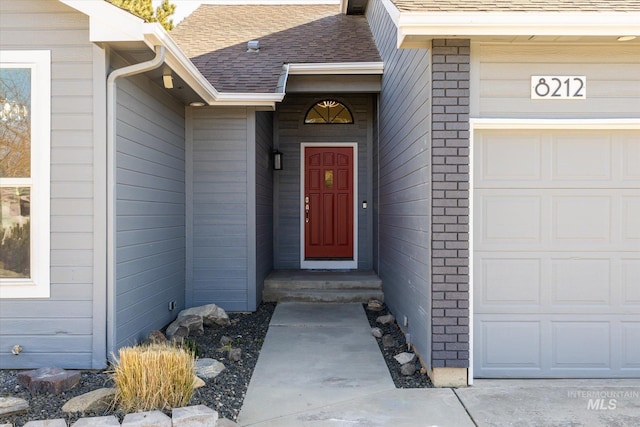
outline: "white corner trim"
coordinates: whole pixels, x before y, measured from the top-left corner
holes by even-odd
[[[382,4],[385,8],[389,16],[396,27],[399,27],[399,24],[401,13],[399,10],[391,0],[382,0]]]
[[[349,0],[340,0],[340,11],[342,14],[346,14],[347,12]]]

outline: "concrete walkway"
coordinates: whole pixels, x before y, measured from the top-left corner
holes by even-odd
[[[466,426],[640,426],[640,380],[476,380],[472,387],[457,389],[396,389],[374,338],[361,304],[279,303],[275,311],[238,419],[239,425],[262,427],[342,426],[375,427]]]
[[[408,427],[446,425],[464,427],[473,425],[459,401],[451,389],[396,389],[374,337],[361,304],[279,303],[276,308],[238,419],[242,426],[276,427],[325,426],[381,426]]]

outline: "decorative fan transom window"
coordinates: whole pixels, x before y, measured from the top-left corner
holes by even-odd
[[[347,107],[343,104],[334,100],[323,100],[313,105],[308,111],[305,117],[305,124],[353,124],[353,116]]]

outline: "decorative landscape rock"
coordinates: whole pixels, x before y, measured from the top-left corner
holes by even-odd
[[[372,328],[371,331],[372,335],[377,338],[381,338],[383,335],[383,333],[381,329],[379,328]]]
[[[402,365],[400,370],[402,375],[407,376],[412,376],[416,371],[416,367],[415,363],[408,363],[403,365]]]
[[[151,411],[149,412],[142,412],[125,415],[122,425],[122,427],[172,427],[172,423],[171,418],[159,411]]]
[[[229,360],[233,362],[237,362],[241,360],[242,358],[242,350],[239,348],[230,348],[228,352],[228,356]]]
[[[395,320],[394,316],[391,314],[386,315],[377,317],[376,322],[384,325],[393,323]]]
[[[199,376],[194,376],[194,380],[193,387],[195,389],[203,387],[206,385],[205,381],[198,377]]]
[[[149,333],[147,340],[149,343],[156,344],[163,344],[167,342],[167,338],[166,337],[161,331],[158,330],[154,330]]]
[[[383,347],[387,348],[396,347],[397,345],[396,341],[395,340],[392,336],[387,334],[382,337],[382,343]]]
[[[115,416],[111,415],[112,416],[92,417],[86,418],[82,418],[75,422],[71,427],[120,427],[120,422]]]
[[[40,392],[46,392],[55,394],[59,394],[72,388],[79,383],[81,371],[69,371],[56,367],[50,368],[44,368],[18,373],[17,378],[19,384],[28,389],[33,393]]]
[[[180,316],[179,314],[178,318],[167,327],[166,332],[167,337],[172,338],[178,336],[182,336],[183,331],[179,333],[180,328],[186,328],[188,332],[186,336],[192,334],[197,335],[201,335],[204,333],[203,322],[203,317],[196,315],[188,315]]]
[[[0,397],[0,416],[14,414],[27,411],[29,408],[29,403],[25,400],[20,398],[12,397]]]
[[[413,353],[404,352],[394,356],[394,358],[399,364],[403,365],[409,363],[414,362],[417,356]]]
[[[213,326],[215,325],[226,326],[230,325],[230,320],[225,310],[215,304],[208,304],[183,310],[178,314],[178,318],[190,315],[197,315],[202,317],[204,326]]]
[[[66,403],[62,408],[63,411],[68,413],[73,412],[99,412],[107,409],[114,403],[114,399],[116,392],[116,388],[102,388],[95,390],[73,398]]]
[[[402,365],[400,370],[402,375],[409,376],[413,375],[416,371],[416,367],[415,363],[407,363]]]
[[[371,311],[382,311],[384,308],[384,304],[380,301],[376,299],[370,299],[367,305],[367,309]]]
[[[67,427],[66,421],[63,419],[56,419],[52,420],[48,420],[30,421],[26,423],[23,427]]]
[[[214,378],[218,375],[225,370],[224,364],[214,359],[208,358],[197,359],[196,363],[195,372],[197,376],[203,379],[209,379]]]
[[[223,346],[231,345],[233,343],[233,339],[227,336],[222,336],[220,339],[220,344]]]
[[[180,408],[176,408],[172,410],[172,423],[173,427],[216,427],[218,416],[218,412],[203,405],[198,405],[196,406],[192,406]]]

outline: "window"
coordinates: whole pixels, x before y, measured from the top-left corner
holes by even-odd
[[[305,124],[349,124],[353,123],[353,118],[351,113],[345,105],[335,100],[323,100],[313,105],[308,111],[305,117]]]
[[[49,214],[50,126],[50,51],[0,51],[0,298],[24,298],[49,297]]]

